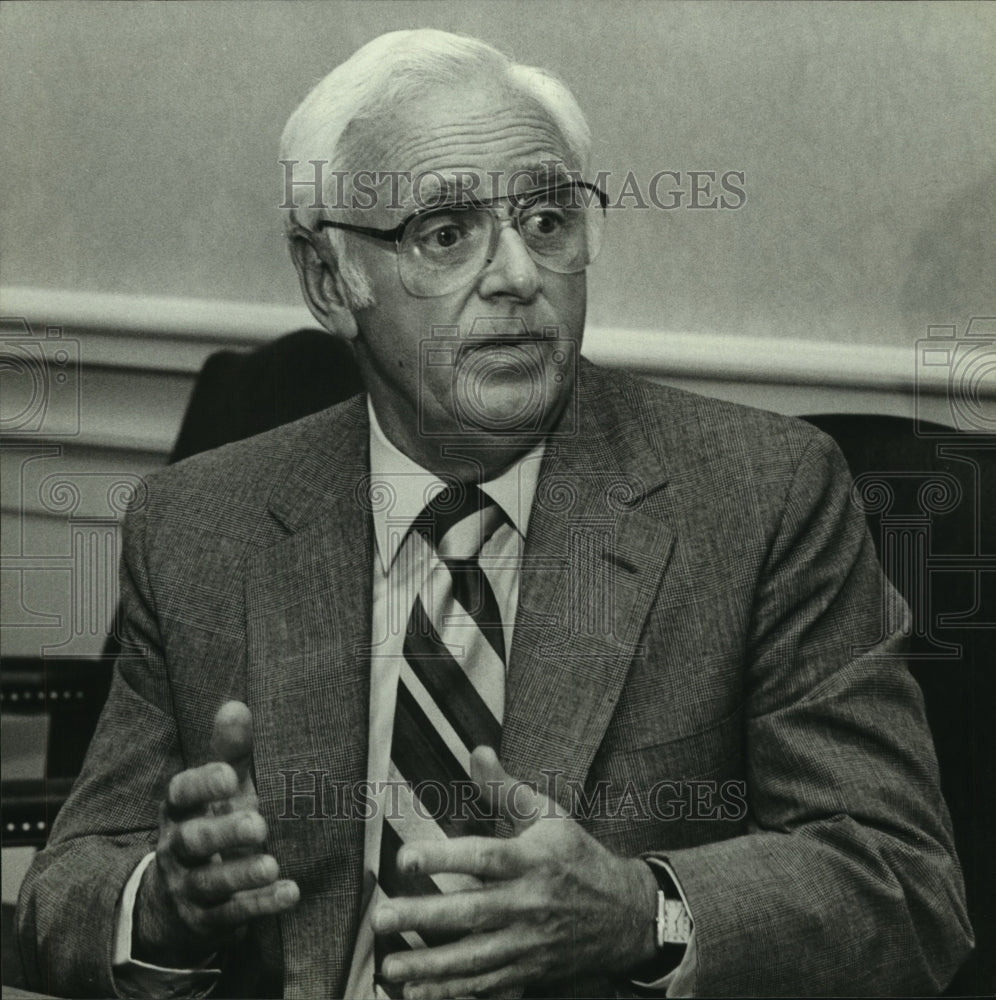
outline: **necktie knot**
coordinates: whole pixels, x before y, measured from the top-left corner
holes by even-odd
[[[426,505],[412,524],[412,530],[423,534],[441,557],[448,560],[466,560],[474,558],[502,523],[504,515],[500,506],[475,485],[456,482],[451,484],[441,491]]]

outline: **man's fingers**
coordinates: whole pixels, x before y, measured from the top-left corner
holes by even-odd
[[[449,893],[437,896],[399,897],[379,905],[372,914],[372,927],[377,934],[386,934],[408,930],[439,933],[453,933],[496,929],[509,923],[509,915],[515,910],[516,892],[502,887],[488,888],[479,890]]]
[[[166,814],[170,819],[181,820],[190,815],[203,812],[208,806],[215,805],[219,811],[232,807],[228,801],[238,793],[248,777],[251,759],[252,730],[250,710],[242,703],[234,701],[224,704],[216,715],[212,737],[212,754],[215,759],[203,765],[182,771],[171,778],[166,797]]]
[[[236,794],[239,782],[235,771],[229,764],[216,761],[180,772],[171,779],[167,792],[166,807],[168,815],[174,819],[181,819],[192,813],[202,811],[210,803],[226,799]]]
[[[404,845],[398,852],[398,866],[403,873],[435,874],[445,872],[473,875],[482,879],[501,880],[516,878],[527,870],[527,862],[521,847],[512,840],[503,840],[491,837],[466,836],[443,840],[429,840]]]
[[[171,833],[169,847],[181,860],[190,863],[202,863],[216,854],[241,848],[261,847],[266,839],[266,824],[259,812],[241,811],[226,814],[191,818],[177,825]]]
[[[524,951],[515,933],[505,932],[473,935],[456,942],[431,948],[423,948],[391,954],[384,959],[382,970],[384,977],[396,982],[433,980],[491,972],[511,963]],[[457,996],[450,992],[447,996]]]
[[[279,875],[279,867],[273,856],[257,854],[252,856],[201,866],[190,870],[186,876],[186,893],[191,900],[201,905],[208,906],[223,903],[238,892],[265,887],[275,882]]]
[[[200,920],[204,927],[218,930],[239,927],[248,921],[259,917],[278,914],[292,908],[300,899],[300,890],[293,880],[281,880],[265,887],[237,893],[225,903],[202,910]]]
[[[251,759],[252,743],[252,717],[249,709],[244,703],[237,701],[230,701],[222,705],[215,716],[211,744],[211,753],[214,759],[227,762],[235,769],[240,783],[244,783],[248,777]]]
[[[483,798],[489,805],[491,811],[509,819],[517,836],[530,827],[542,817],[566,816],[565,811],[555,802],[541,793],[531,784],[514,778],[505,772],[495,752],[491,747],[482,745],[474,749],[471,758],[471,776],[480,789]]]

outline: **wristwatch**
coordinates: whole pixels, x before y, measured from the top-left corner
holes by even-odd
[[[656,945],[659,951],[665,951],[669,945],[686,945],[690,939],[693,925],[687,908],[667,868],[658,862],[645,858],[646,862],[651,869],[658,884],[656,912],[654,920]]]

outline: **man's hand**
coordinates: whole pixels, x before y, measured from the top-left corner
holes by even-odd
[[[249,772],[252,741],[252,719],[247,705],[233,701],[221,706],[215,718],[212,740],[212,762],[180,772],[172,779],[160,811],[160,824],[155,863],[149,865],[142,879],[134,914],[133,957],[151,964],[179,968],[197,964],[233,939],[251,918],[285,911],[297,903],[300,891],[293,881],[280,879],[276,859],[262,852],[267,832]]]
[[[372,917],[375,932],[382,934],[398,931],[468,933],[466,937],[451,944],[390,955],[381,969],[387,979],[405,983],[404,996],[410,1000],[480,995],[538,980],[552,980],[592,971],[623,975],[655,955],[653,923],[657,886],[652,872],[643,861],[616,856],[590,836],[554,802],[508,777],[490,748],[479,747],[472,756],[472,777],[513,824],[515,838],[464,837],[406,845],[399,851],[399,865],[404,871],[427,873],[456,872],[474,875],[484,883],[481,889],[428,897],[395,898],[378,906]]]

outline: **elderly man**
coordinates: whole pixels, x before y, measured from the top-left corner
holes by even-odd
[[[130,655],[124,656],[83,773],[22,893],[19,933],[37,987],[70,994],[384,996],[882,993],[940,991],[970,946],[961,881],[920,696],[897,653],[903,622],[880,621],[882,579],[840,455],[823,435],[795,421],[666,389],[598,369],[579,357],[586,310],[586,268],[599,249],[604,197],[586,181],[590,136],[564,85],[471,39],[421,30],[378,37],[322,81],[291,118],[284,135],[289,242],[307,303],[326,329],[352,341],[368,393],[295,424],[187,461],[149,478],[147,501],[127,518],[121,594]],[[299,206],[305,163],[322,173]]]

